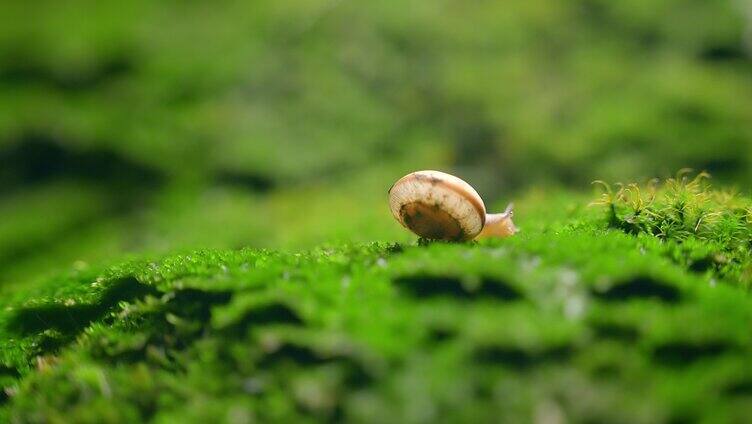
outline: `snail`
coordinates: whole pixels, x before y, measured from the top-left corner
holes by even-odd
[[[403,226],[424,239],[452,241],[464,241],[487,237],[509,237],[519,232],[512,221],[514,206],[510,204],[504,213],[488,214],[482,199],[475,189],[462,179],[442,172],[428,170],[411,173],[400,179],[389,189],[389,201],[392,214]]]

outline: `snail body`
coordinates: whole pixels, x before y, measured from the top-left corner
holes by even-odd
[[[427,170],[415,172],[407,175],[396,182],[389,191],[390,208],[394,218],[405,227],[419,236],[427,239],[453,241],[466,241],[481,237],[510,237],[518,231],[512,222],[513,210],[511,204],[503,214],[488,214],[482,199],[475,189],[460,178],[438,171]]]

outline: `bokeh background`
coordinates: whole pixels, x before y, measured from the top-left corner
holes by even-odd
[[[197,247],[236,247],[305,248],[319,243],[411,239],[390,218],[385,199],[390,183],[409,171],[426,168],[453,171],[474,184],[491,205],[499,206],[526,193],[560,190],[587,192],[592,179],[623,181],[670,175],[685,167],[709,170],[717,180],[746,190],[752,177],[752,8],[750,0],[506,0],[416,0],[359,2],[342,0],[168,1],[41,1],[0,1],[0,269],[0,283],[19,282],[67,267],[83,267],[135,254],[153,254]]]

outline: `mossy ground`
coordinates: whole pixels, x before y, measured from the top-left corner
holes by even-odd
[[[752,13],[747,2],[732,0],[556,0],[351,2],[334,0],[274,0],[194,2],[0,1],[0,422],[250,422],[254,421],[457,422],[506,420],[512,422],[748,422],[752,403],[750,265],[750,192],[732,196],[721,187],[752,184]],[[419,169],[443,169],[467,179],[497,211],[514,200],[522,233],[507,241],[420,245],[391,219],[384,193],[398,177]],[[603,207],[591,207],[587,184],[595,178],[628,181],[667,175],[684,166],[712,171],[718,189],[680,178],[665,186],[614,186]]]
[[[752,336],[752,297],[713,268],[701,270],[676,259],[672,244],[653,236],[609,228],[607,214],[586,206],[588,198],[562,193],[543,197],[531,195],[519,205],[521,233],[512,239],[463,244],[384,243],[328,246],[296,252],[255,249],[194,251],[157,259],[137,259],[104,269],[84,268],[37,285],[4,290],[0,347],[4,393],[1,417],[14,422],[251,422],[255,421],[460,422],[573,420],[579,422],[743,422],[752,412]]]

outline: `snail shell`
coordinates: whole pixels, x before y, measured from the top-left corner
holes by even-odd
[[[412,173],[396,182],[389,192],[390,209],[395,218],[405,227],[423,238],[440,240],[455,241],[471,240],[478,236],[484,228],[486,221],[486,208],[479,194],[467,183],[461,179],[442,172],[429,170]]]

